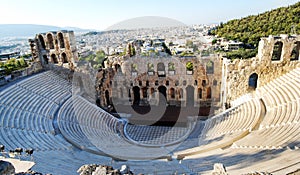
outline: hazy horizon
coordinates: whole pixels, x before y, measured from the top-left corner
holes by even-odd
[[[181,22],[187,25],[200,24],[207,24],[225,22],[232,19],[237,19],[251,15],[255,15],[280,7],[291,5],[297,3],[299,0],[267,0],[263,1],[259,0],[246,1],[234,0],[230,0],[226,1],[222,0],[217,0],[213,2],[195,0],[185,1],[173,1],[169,0],[163,1],[154,0],[150,2],[146,1],[131,0],[125,1],[118,0],[110,1],[86,0],[87,1],[73,0],[74,1],[66,0],[67,1],[51,0],[40,1],[34,0],[14,0],[6,1],[2,0],[0,15],[0,24],[27,24],[46,25],[62,27],[76,27],[84,29],[104,30],[113,25],[133,18],[147,16],[158,16],[173,19]]]

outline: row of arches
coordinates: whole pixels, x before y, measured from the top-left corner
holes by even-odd
[[[59,63],[59,59],[56,54],[51,54],[50,56],[50,61],[49,59],[47,56],[48,55],[43,55],[44,62],[47,64],[49,63],[49,61],[52,63],[57,64]],[[68,58],[66,54],[66,53],[63,52],[60,56],[61,62],[64,63],[68,63]]]
[[[157,67],[156,71],[158,72],[158,76],[159,75],[165,74],[166,70],[166,67],[164,63],[163,62],[159,62],[158,64],[157,62]],[[214,62],[212,61],[210,61],[206,63],[206,73],[209,74],[213,74],[214,72]],[[167,63],[167,71],[175,71],[177,69],[174,62],[171,62]],[[194,64],[191,62],[187,62],[185,66],[187,71],[193,71],[194,69]],[[153,63],[147,63],[147,71],[149,72],[153,72],[155,71]],[[131,65],[131,72],[138,72],[138,64],[134,63],[132,64]],[[116,66],[114,66],[120,68],[120,65]]]
[[[46,49],[46,44],[47,42],[47,45],[48,49],[52,49],[56,48],[54,46],[59,43],[59,47],[61,48],[65,48],[64,36],[63,35],[61,32],[59,32],[56,37],[58,38],[56,39],[55,40],[52,33],[49,33],[46,35],[46,43],[44,38],[41,34],[39,36],[38,34],[38,39],[42,48],[42,49]]]
[[[273,51],[271,59],[273,61],[280,61],[282,56],[283,43],[282,41],[278,41],[274,44]],[[299,60],[300,43],[300,41],[296,41],[293,45],[293,49],[290,56],[290,60],[292,61]]]
[[[166,103],[170,101],[186,101],[186,105],[189,106],[194,105],[195,101],[198,100],[208,100],[212,98],[212,94],[210,86],[204,89],[200,88],[196,89],[196,92],[194,87],[189,85],[185,89],[181,88],[173,88],[175,87],[168,88],[165,86],[160,86],[156,88],[150,87],[145,87],[135,86],[131,88],[127,89],[127,93],[123,93],[126,88],[119,88],[117,93],[115,92],[114,91],[115,96],[119,99],[124,99],[128,98],[132,103],[134,105],[138,105],[140,104],[151,99],[157,99],[158,101],[158,105],[160,105]],[[105,93],[105,97],[106,103],[107,105],[111,104],[110,98],[110,94],[108,90],[106,90]],[[197,93],[196,97],[195,93]]]

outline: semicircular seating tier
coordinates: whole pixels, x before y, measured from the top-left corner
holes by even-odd
[[[158,136],[164,140],[154,139],[157,137],[144,135],[140,132],[154,133],[153,128],[148,130],[141,126],[126,126],[126,122],[113,117],[101,109],[81,97],[71,93],[72,85],[58,73],[53,71],[48,71],[34,75],[16,83],[10,85],[0,92],[0,144],[6,145],[5,151],[12,150],[18,147],[34,149],[34,160],[36,164],[32,169],[39,172],[57,174],[76,174],[76,170],[82,165],[95,163],[110,165],[118,169],[124,164],[128,165],[133,172],[148,174],[200,174],[212,173],[214,163],[224,163],[229,174],[243,174],[255,171],[265,171],[276,174],[282,174],[299,168],[300,147],[300,130],[299,126],[300,110],[300,68],[297,68],[259,88],[244,102],[240,102],[234,107],[205,121],[198,121],[193,127],[192,133],[188,128],[169,131],[169,129],[157,128]],[[116,160],[115,158],[133,158],[128,155],[141,159],[147,154],[162,155],[167,152],[160,152],[168,149],[174,159],[170,161],[163,159],[134,161],[130,160],[125,162]],[[176,143],[169,146],[153,147],[154,144]],[[170,133],[174,138],[167,140],[170,136],[163,138],[164,133]],[[173,141],[179,139],[181,144]],[[124,126],[128,127],[125,131]],[[189,134],[188,138],[185,132]]]

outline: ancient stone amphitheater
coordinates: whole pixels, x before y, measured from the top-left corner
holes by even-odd
[[[210,174],[213,168],[214,163],[223,163],[226,167],[229,174],[242,174],[255,171],[262,172],[269,172],[275,174],[284,174],[300,168],[300,90],[300,67],[286,73],[263,86],[259,87],[235,106],[203,122],[191,119],[187,127],[147,127],[128,125],[125,120],[117,119],[79,95],[72,94],[72,84],[64,78],[64,74],[51,70],[34,75],[10,85],[0,92],[0,135],[0,143],[6,146],[7,151],[18,147],[34,149],[34,160],[36,164],[32,169],[39,172],[57,174],[76,174],[77,169],[84,164],[96,163],[110,165],[117,168],[124,164],[128,165],[134,173],[155,174]]]

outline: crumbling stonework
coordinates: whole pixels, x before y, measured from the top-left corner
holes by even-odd
[[[72,70],[76,69],[74,63],[79,60],[78,59],[78,55],[77,51],[75,38],[74,33],[75,32],[71,31],[62,30],[62,31],[43,33],[37,34],[34,39],[29,39],[29,42],[34,61],[39,61],[44,66],[46,66],[50,64],[55,64],[63,66],[69,68]]]
[[[101,106],[107,106],[113,104],[119,104],[130,105],[135,104],[142,105],[159,105],[160,94],[164,94],[167,100],[167,104],[177,106],[187,106],[189,105],[197,107],[205,105],[210,106],[211,104],[218,105],[220,101],[221,75],[222,75],[221,60],[216,56],[204,58],[192,57],[137,57],[117,57],[109,58],[105,63],[106,68],[98,71],[96,88]],[[192,65],[188,70],[187,65],[192,63]]]
[[[224,94],[225,101],[229,103],[239,97],[256,89],[256,87],[260,87],[266,84],[276,78],[288,72],[298,66],[300,66],[299,50],[300,48],[300,36],[295,36],[281,35],[278,37],[270,36],[266,38],[261,38],[259,45],[258,52],[257,56],[251,59],[244,60],[242,59],[231,61],[223,57],[224,73],[224,86],[222,86],[222,91]],[[252,81],[255,85],[251,85]]]

